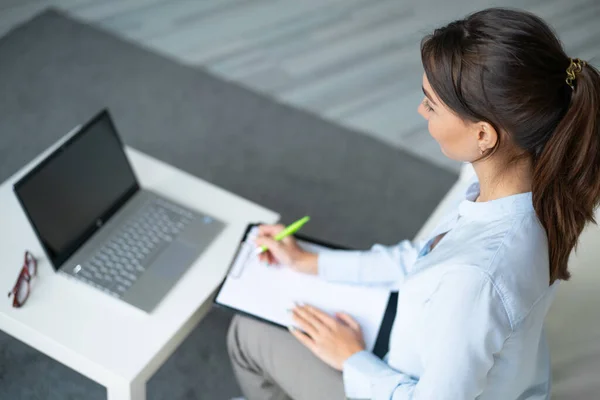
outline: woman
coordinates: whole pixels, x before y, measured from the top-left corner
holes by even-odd
[[[291,238],[277,243],[271,238],[281,227],[264,225],[257,243],[269,247],[266,257],[330,281],[396,287],[399,291],[397,313],[390,339],[390,351],[383,361],[365,350],[359,325],[348,315],[329,316],[311,306],[299,306],[292,311],[298,329],[282,330],[245,318],[235,317],[229,332],[229,350],[236,374],[247,399],[375,399],[548,399],[550,395],[550,362],[542,326],[559,280],[569,280],[568,257],[600,199],[600,73],[582,60],[568,58],[552,30],[540,19],[526,12],[502,9],[486,9],[434,31],[421,42],[424,100],[417,110],[428,122],[428,129],[448,158],[472,163],[478,178],[456,209],[444,218],[424,246],[405,241],[394,247],[376,246],[365,252],[333,252],[318,256],[303,252]]]

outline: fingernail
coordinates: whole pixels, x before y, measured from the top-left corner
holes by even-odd
[[[296,330],[297,329],[293,326],[289,325],[288,328],[289,331],[292,332]]]

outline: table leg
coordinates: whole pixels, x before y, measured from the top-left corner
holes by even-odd
[[[133,382],[131,383],[122,383],[114,384],[107,388],[107,400],[146,400],[146,382]]]

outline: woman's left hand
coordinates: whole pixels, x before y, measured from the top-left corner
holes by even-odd
[[[352,317],[343,313],[336,313],[336,319],[316,308],[309,305],[299,305],[293,309],[293,319],[301,329],[290,328],[291,333],[325,363],[338,370],[342,370],[344,362],[354,354],[365,349],[365,345],[360,326]]]

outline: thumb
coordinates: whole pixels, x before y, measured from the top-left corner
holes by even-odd
[[[337,312],[339,313],[336,313],[337,318],[339,319],[355,331],[360,331],[360,326],[356,320],[349,315],[345,313]]]

